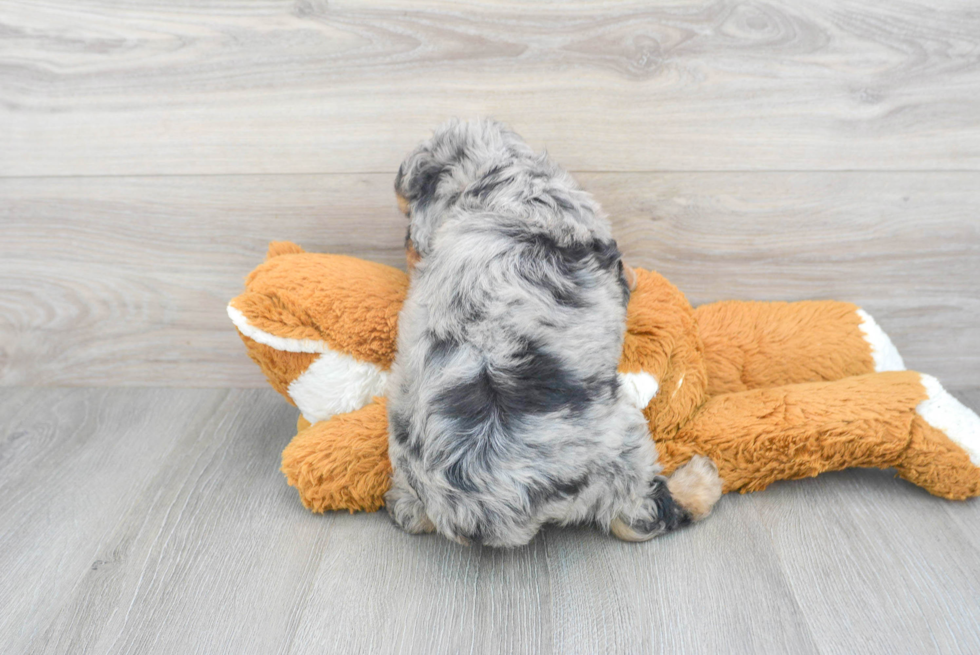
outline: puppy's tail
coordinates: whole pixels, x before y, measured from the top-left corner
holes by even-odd
[[[609,526],[615,536],[626,541],[644,541],[707,517],[722,494],[722,482],[715,466],[708,457],[696,456],[681,467],[668,479],[658,477],[654,481],[636,516],[619,515]]]

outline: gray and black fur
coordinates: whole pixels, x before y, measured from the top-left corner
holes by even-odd
[[[619,251],[599,205],[547,156],[535,153],[520,137],[494,121],[447,123],[407,158],[396,177],[396,192],[406,203],[410,226],[407,240],[419,257],[399,320],[398,351],[389,381],[388,408],[392,485],[385,502],[394,520],[409,532],[437,531],[453,540],[514,547],[528,542],[543,524],[592,522],[625,538],[645,539],[688,523],[692,514],[675,502],[660,471],[644,416],[621,391],[617,369],[622,347],[629,294]]]

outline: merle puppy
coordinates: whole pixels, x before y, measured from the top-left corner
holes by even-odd
[[[547,156],[536,154],[515,134],[493,120],[448,123],[414,151],[400,167],[395,184],[400,205],[409,218],[408,246],[412,282],[399,319],[398,349],[388,388],[389,451],[393,467],[392,486],[386,497],[387,510],[401,527],[412,533],[436,531],[458,542],[510,547],[527,543],[544,523],[593,523],[625,540],[645,540],[706,515],[721,493],[716,467],[707,458],[695,458],[669,480],[663,479],[644,416],[617,377],[632,273],[624,268],[608,222],[596,202]]]

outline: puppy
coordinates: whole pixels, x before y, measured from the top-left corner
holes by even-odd
[[[385,499],[388,511],[398,525],[412,533],[435,531],[458,542],[510,547],[526,544],[544,523],[593,523],[625,540],[646,540],[706,515],[720,495],[721,485],[714,465],[707,458],[695,458],[669,481],[658,475],[657,454],[641,411],[623,391],[617,374],[631,284],[609,226],[597,203],[546,155],[538,155],[514,133],[494,121],[450,122],[408,156],[399,169],[395,185],[399,203],[409,219],[407,242],[412,281],[399,320],[398,353],[389,379],[388,408],[392,486]]]

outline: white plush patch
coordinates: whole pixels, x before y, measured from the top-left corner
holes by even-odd
[[[875,372],[894,371],[906,371],[904,362],[897,349],[887,335],[869,314],[862,309],[858,309],[857,313],[862,321],[859,327],[865,339],[871,347],[871,352],[875,365]]]
[[[647,406],[657,394],[659,389],[658,381],[650,374],[642,371],[638,373],[618,373],[622,389],[637,407],[644,410]]]
[[[373,397],[383,395],[388,374],[375,364],[357,360],[348,355],[330,350],[324,352],[297,378],[288,387],[289,394],[306,419],[312,423],[326,419],[336,414],[350,412],[367,405]]]
[[[928,394],[928,399],[921,402],[915,410],[933,427],[940,430],[966,451],[974,465],[980,466],[980,417],[944,389],[936,378],[923,374],[920,379]]]
[[[273,335],[251,325],[242,312],[228,304],[227,313],[239,331],[257,342],[281,351],[301,353],[322,353],[302,374],[289,385],[288,392],[306,420],[312,423],[326,419],[336,414],[349,412],[361,408],[370,402],[372,397],[383,394],[388,374],[375,364],[358,360],[349,355],[332,350],[326,342],[318,340],[285,338]]]

